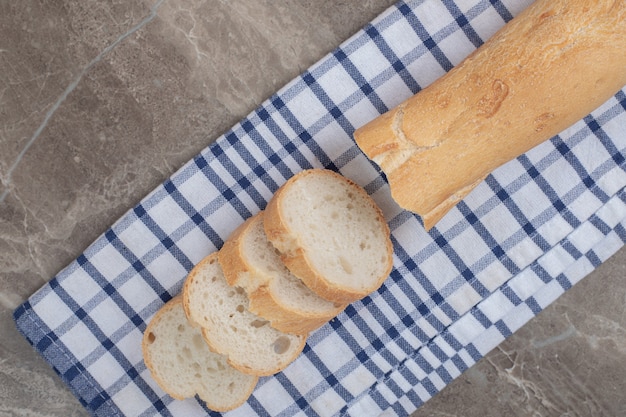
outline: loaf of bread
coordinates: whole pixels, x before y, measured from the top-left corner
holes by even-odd
[[[294,175],[276,192],[265,209],[264,228],[268,239],[280,253],[281,259],[290,271],[321,297],[336,303],[349,303],[362,298],[380,287],[389,274],[392,266],[392,245],[388,226],[378,206],[362,187],[333,171],[321,169],[309,169]]]
[[[425,228],[429,229],[463,198],[493,170],[560,132],[582,118],[607,100],[626,84],[626,0],[536,0],[455,68],[403,103],[354,132],[355,140],[364,153],[378,164],[387,176],[393,197],[401,207],[419,214],[423,220]]]
[[[218,253],[213,253],[196,265],[186,279],[182,290],[184,310],[190,322],[201,327],[204,339],[212,351],[225,355],[230,365],[244,373],[260,376],[272,375],[282,370],[294,360],[303,350],[307,335],[299,335],[281,332],[270,325],[269,321],[250,312],[248,297],[242,288],[228,285],[218,261]]]
[[[286,268],[273,246],[267,239],[263,225],[264,212],[260,212],[243,223],[227,240],[219,252],[219,261],[228,285],[244,288],[249,299],[249,311],[270,321],[272,327],[287,333],[307,334],[329,321],[345,308],[344,304],[334,303],[318,296]]]
[[[256,385],[259,377],[243,373],[228,365],[226,357],[212,352],[204,341],[200,329],[194,327],[189,323],[183,310],[181,295],[177,296],[162,306],[149,323],[144,333],[142,347],[145,364],[161,388],[172,397],[180,400],[198,395],[210,409],[217,411],[227,411],[236,408],[246,401]]]

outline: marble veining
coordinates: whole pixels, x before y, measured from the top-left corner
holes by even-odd
[[[88,414],[56,375],[17,332],[10,313],[79,254],[128,209],[203,148],[275,92],[395,2],[391,0],[276,0],[114,0],[0,1],[0,416],[84,416]],[[442,416],[626,416],[626,250],[620,252],[414,413],[413,417]]]
[[[38,126],[33,135],[26,143],[6,172],[1,179],[1,181],[5,189],[0,195],[0,202],[1,204],[9,192],[11,187],[11,179],[13,172],[21,161],[26,153],[35,142],[42,132],[46,127],[48,122],[53,116],[56,111],[73,91],[80,82],[86,73],[104,57],[109,52],[125,39],[132,35],[153,19],[156,15],[158,8],[165,0],[158,0],[150,10],[150,14],[136,25],[126,32],[118,37],[114,42],[107,46],[81,70],[77,77],[67,87],[46,113],[42,123]]]

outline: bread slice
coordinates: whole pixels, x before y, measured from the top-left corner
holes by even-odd
[[[355,141],[365,154],[380,166],[389,182],[392,196],[400,206],[421,215],[426,229],[430,229],[493,170],[552,137],[582,118],[607,100],[626,85],[626,1],[552,0],[536,0],[452,70],[401,104],[356,130],[354,134]]]
[[[307,334],[329,321],[345,308],[345,304],[335,303],[320,297],[312,291],[286,268],[272,244],[267,239],[263,225],[264,212],[260,212],[243,223],[229,238],[220,250],[218,257],[227,283],[245,288],[250,302],[248,310],[269,321],[274,328],[288,333]]]
[[[183,286],[183,305],[189,321],[202,327],[202,334],[211,349],[228,357],[228,363],[240,371],[257,376],[265,376],[277,373],[290,364],[303,350],[306,340],[306,335],[298,335],[282,332],[272,327],[268,321],[248,311],[249,301],[243,288],[228,285],[218,261],[218,255],[216,251],[204,259],[190,272]]]
[[[203,339],[200,329],[192,326],[187,319],[183,309],[181,296],[177,296],[164,305],[147,325],[142,342],[142,348],[145,364],[160,387],[173,398],[180,400],[196,395],[205,402],[208,408],[217,411],[227,411],[238,407],[247,400],[257,383],[258,377],[243,373],[233,368],[228,364],[225,356],[212,352]]]
[[[362,298],[380,287],[389,274],[392,266],[392,245],[388,226],[379,208],[363,188],[350,180],[332,171],[323,169],[309,169],[296,174],[280,187],[265,209],[264,228],[268,239],[278,250],[285,265],[313,291],[327,300],[338,303],[349,303]]]

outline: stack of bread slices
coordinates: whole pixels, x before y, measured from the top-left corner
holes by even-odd
[[[326,169],[309,169],[295,175],[279,188],[265,209],[247,220],[235,230],[219,251],[209,255],[193,268],[184,282],[182,291],[158,311],[145,330],[142,347],[146,365],[161,388],[175,399],[197,396],[212,410],[223,411],[234,409],[246,401],[260,377],[275,374],[289,365],[303,350],[308,334],[332,319],[349,304],[377,290],[389,274],[392,266],[392,246],[387,225],[380,210],[364,189],[345,177]]]

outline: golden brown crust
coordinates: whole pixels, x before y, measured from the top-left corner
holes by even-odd
[[[181,292],[183,307],[186,316],[190,323],[195,326],[201,326],[193,318],[193,316],[190,311],[189,302],[189,290],[191,287],[196,275],[202,271],[207,264],[213,264],[214,262],[218,262],[218,252],[213,252],[201,260],[189,273],[183,284]]]
[[[229,285],[238,285],[245,289],[249,299],[249,311],[269,321],[273,327],[283,332],[302,335],[307,335],[327,322],[344,309],[346,305],[339,305],[334,309],[325,313],[319,313],[307,312],[284,305],[275,295],[272,290],[272,283],[264,280],[260,275],[255,273],[254,268],[247,262],[243,246],[243,238],[254,221],[264,221],[264,212],[260,212],[239,226],[224,244],[217,255],[225,277]]]
[[[260,287],[249,296],[250,302],[249,310],[259,316],[269,320],[271,325],[282,332],[308,336],[307,335],[311,332],[317,329],[332,319],[344,309],[346,305],[341,305],[330,313],[321,315],[306,314],[291,310],[287,307],[283,306],[273,295],[269,287]]]
[[[388,177],[393,197],[399,205],[422,216],[427,229],[431,227],[493,170],[560,132],[602,104],[626,84],[626,2],[611,0],[537,0],[455,68],[429,86],[394,109],[357,130],[354,135],[356,142],[367,155],[379,164]]]
[[[235,230],[224,243],[222,247],[218,252],[218,259],[227,283],[232,286],[236,284],[245,288],[247,283],[241,282],[243,275],[250,272],[250,266],[244,261],[243,248],[243,235],[251,225],[255,217],[253,216],[248,219],[239,226]]]
[[[298,341],[298,348],[294,350],[293,356],[280,365],[270,369],[251,369],[242,364],[235,361],[231,358],[231,352],[213,343],[209,333],[210,329],[205,328],[201,324],[194,321],[193,316],[190,312],[189,292],[197,275],[205,268],[207,264],[212,264],[219,261],[219,252],[214,252],[203,259],[194,267],[187,277],[183,285],[182,296],[183,307],[186,315],[191,324],[200,327],[204,339],[211,351],[224,355],[229,365],[243,373],[256,376],[269,376],[281,371],[299,356],[304,347],[308,334],[294,334]]]
[[[387,236],[389,236],[389,229],[380,209],[362,187],[345,177],[332,171],[321,169],[310,169],[301,172],[288,180],[276,193],[265,209],[264,226],[267,237],[277,248],[281,253],[281,258],[290,271],[299,278],[314,292],[324,299],[337,303],[347,304],[360,299],[379,288],[390,273],[393,261],[392,255],[393,249],[391,240],[387,239],[386,248],[388,263],[385,269],[385,273],[381,275],[377,281],[368,287],[360,290],[354,290],[331,281],[318,271],[314,265],[310,263],[305,251],[298,240],[296,231],[290,230],[283,216],[283,200],[282,196],[300,176],[309,175],[331,175],[336,176],[347,182],[353,188],[355,193],[361,194],[369,201],[376,212],[379,224],[384,229]]]

